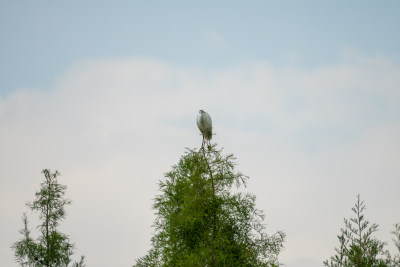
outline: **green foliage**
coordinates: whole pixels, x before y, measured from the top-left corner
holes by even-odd
[[[38,227],[40,233],[38,239],[34,240],[31,235],[28,225],[28,220],[25,212],[23,215],[23,221],[24,227],[20,232],[23,237],[20,241],[16,242],[12,245],[14,252],[16,261],[22,266],[68,266],[71,261],[71,256],[73,253],[74,245],[69,240],[68,236],[58,231],[57,227],[61,221],[66,217],[65,206],[71,204],[70,200],[64,198],[66,186],[58,183],[57,178],[60,174],[57,170],[53,173],[46,169],[41,172],[45,175],[45,180],[41,185],[41,190],[35,193],[35,200],[26,204],[33,212],[38,212],[41,223]],[[78,267],[84,267],[84,257],[82,256],[80,262],[76,262],[71,266]]]
[[[389,252],[384,250],[386,243],[376,239],[373,235],[378,229],[378,224],[372,224],[367,220],[365,218],[363,213],[365,209],[364,201],[360,201],[360,197],[358,194],[356,203],[352,210],[356,216],[349,219],[344,219],[345,227],[341,229],[341,233],[338,237],[340,244],[339,248],[334,248],[337,254],[331,257],[329,261],[328,260],[324,261],[324,265],[330,267],[385,267],[398,266],[398,257],[391,259]],[[398,235],[400,229],[396,227]]]
[[[394,225],[395,229],[395,230],[391,232],[395,237],[393,240],[393,241],[399,252],[400,252],[400,223],[398,223]]]
[[[397,254],[392,258],[389,252],[388,255],[388,257],[391,261],[393,267],[400,267],[400,223],[398,223],[394,225],[394,227],[395,229],[391,232],[395,237],[392,239],[397,249],[398,254]]]
[[[223,155],[214,145],[207,151],[203,150],[199,151],[188,149],[186,153],[159,184],[161,193],[155,199],[154,207],[157,217],[154,223],[156,232],[152,239],[153,246],[147,255],[137,260],[135,266],[274,266],[278,266],[277,256],[282,248],[285,236],[282,231],[270,236],[264,233],[265,228],[262,223],[264,218],[263,212],[255,208],[255,196],[247,193],[233,192],[232,187],[244,185],[248,177],[236,171],[233,155]]]

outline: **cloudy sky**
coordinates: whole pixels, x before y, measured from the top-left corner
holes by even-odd
[[[61,228],[77,244],[76,257],[86,254],[88,266],[129,266],[149,249],[154,217],[151,207],[158,190],[157,183],[185,151],[185,147],[199,147],[201,140],[195,121],[199,108],[208,111],[212,118],[215,134],[213,141],[236,155],[239,170],[250,176],[246,190],[257,195],[257,207],[265,211],[268,234],[282,229],[288,236],[280,260],[289,267],[316,267],[333,254],[344,217],[349,217],[358,193],[365,202],[367,219],[380,225],[377,237],[389,243],[388,249],[393,249],[390,232],[394,223],[400,222],[400,86],[400,1],[200,1],[196,3],[185,1],[109,1],[0,1],[0,266],[16,266],[10,245],[20,238],[18,231],[22,226],[21,215],[26,211],[25,202],[31,201],[42,180],[41,169],[48,168],[61,171],[60,183],[68,185],[67,196],[74,201]],[[33,230],[38,216],[28,212]]]

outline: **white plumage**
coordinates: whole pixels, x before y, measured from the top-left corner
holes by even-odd
[[[211,118],[208,113],[202,110],[200,110],[198,115],[197,118],[197,125],[203,136],[203,141],[204,143],[204,139],[210,141],[212,138],[212,122]]]

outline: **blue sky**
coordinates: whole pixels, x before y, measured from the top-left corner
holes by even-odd
[[[367,218],[381,226],[377,237],[389,243],[388,248],[394,252],[390,234],[393,224],[400,221],[398,210],[400,179],[400,37],[398,33],[400,5],[398,1],[209,1],[194,2],[184,1],[0,1],[0,212],[3,218],[0,222],[0,266],[15,266],[10,244],[18,239],[25,202],[32,199],[42,180],[40,171],[45,168],[58,169],[62,175],[60,182],[68,186],[67,194],[73,201],[62,227],[77,245],[77,255],[86,254],[88,266],[130,266],[149,249],[154,215],[151,208],[158,182],[184,152],[185,147],[198,147],[201,141],[195,121],[199,109],[205,109],[212,117],[215,135],[213,140],[238,158],[238,169],[250,177],[246,190],[257,195],[257,207],[265,211],[268,234],[281,229],[288,235],[280,260],[289,267],[316,267],[333,254],[343,218],[351,216],[351,208],[359,193],[367,206]],[[34,223],[35,215],[27,213]]]
[[[398,12],[400,4],[396,1],[387,1],[383,3],[375,1],[337,1],[331,2],[309,1],[254,1],[247,3],[240,1],[204,1],[195,3],[184,1],[121,1],[111,4],[106,1],[61,1],[56,2],[42,1],[0,1],[0,33],[2,37],[0,53],[1,60],[0,65],[2,76],[0,87],[2,95],[22,87],[44,88],[50,86],[54,78],[76,61],[112,57],[134,57],[138,56],[154,58],[183,66],[198,67],[209,69],[222,68],[245,61],[266,60],[277,66],[292,64],[311,68],[340,61],[343,50],[356,48],[361,54],[376,55],[387,55],[398,62],[400,41],[395,29],[399,23]]]

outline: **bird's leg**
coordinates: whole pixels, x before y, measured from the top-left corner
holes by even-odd
[[[212,141],[208,140],[208,150],[211,150],[211,142]]]
[[[204,143],[205,139],[203,134],[203,136],[201,148],[202,149],[204,150]]]

